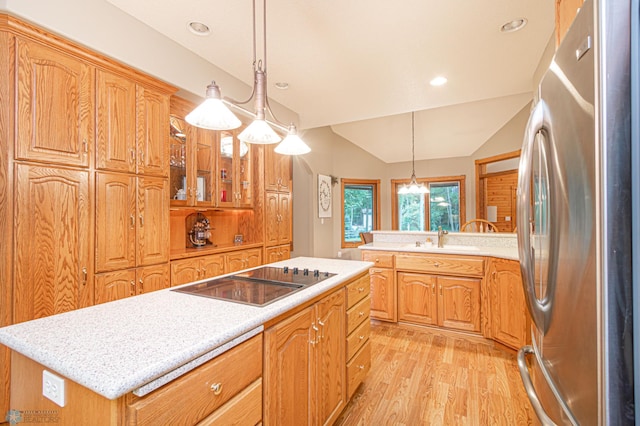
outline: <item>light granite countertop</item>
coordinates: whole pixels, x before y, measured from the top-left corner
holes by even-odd
[[[436,232],[402,231],[373,231],[373,242],[359,246],[360,250],[377,250],[435,254],[433,253],[479,256],[488,256],[512,260],[519,260],[516,234],[502,233],[449,233],[444,236],[444,247],[440,248],[437,245],[438,237]]]
[[[254,306],[180,293],[167,289],[0,328],[0,343],[32,359],[46,367],[84,386],[109,399],[115,399],[131,391],[138,395],[143,395],[262,331],[265,322],[311,299],[368,270],[373,264],[369,262],[331,259],[298,257],[269,265],[317,269],[338,274],[321,282],[262,307]]]

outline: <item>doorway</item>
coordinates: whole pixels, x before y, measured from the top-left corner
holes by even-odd
[[[496,225],[499,232],[514,232],[516,227],[516,203],[518,172],[518,166],[520,154],[519,150],[475,161],[476,177],[476,214],[477,218],[488,220]]]

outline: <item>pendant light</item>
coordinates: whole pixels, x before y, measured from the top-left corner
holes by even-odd
[[[414,119],[414,112],[411,113],[412,135],[412,171],[411,178],[409,184],[401,186],[398,190],[398,194],[422,194],[429,193],[429,189],[422,183],[418,183],[416,178],[415,171],[415,142]]]
[[[310,149],[297,134],[296,128],[293,124],[287,126],[278,121],[270,107],[267,92],[267,66],[266,43],[266,0],[263,0],[263,44],[262,59],[257,59],[256,46],[257,42],[256,31],[256,0],[253,0],[253,72],[254,76],[253,89],[248,100],[241,102],[226,98],[221,101],[230,106],[237,109],[250,116],[254,117],[254,121],[238,135],[238,139],[243,142],[255,144],[271,144],[280,142],[282,138],[274,131],[273,127],[288,135],[276,149],[277,153],[288,155],[297,155],[307,153]],[[196,114],[197,109],[188,115],[194,114],[193,120],[188,122],[198,127],[211,128],[215,127],[206,127],[207,121],[218,123],[218,119],[208,118],[195,119],[205,114]],[[220,89],[213,83],[215,90],[211,88],[211,99],[220,99]],[[249,111],[242,106],[253,100],[254,112]],[[210,85],[207,89],[207,101],[210,97],[209,89]],[[226,130],[232,127],[218,128],[218,130]],[[273,120],[267,120],[267,112]]]

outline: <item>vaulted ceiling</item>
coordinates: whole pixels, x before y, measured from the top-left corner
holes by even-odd
[[[268,97],[298,113],[300,130],[329,125],[338,134],[386,162],[408,161],[411,157],[411,111],[416,111],[416,160],[470,155],[530,101],[533,93],[532,77],[554,29],[554,0],[492,0],[483,2],[472,0],[405,0],[398,2],[375,0],[266,0]],[[106,0],[249,85],[253,82],[252,0]],[[527,18],[527,25],[518,32],[500,32],[501,25],[518,18]],[[187,28],[191,21],[203,22],[212,30],[208,36],[197,36]],[[436,76],[445,76],[449,82],[443,86],[435,87],[428,83]],[[274,87],[276,82],[287,82],[289,89],[281,90]],[[258,16],[260,21],[262,2],[258,0]],[[207,82],[202,83],[202,96]]]

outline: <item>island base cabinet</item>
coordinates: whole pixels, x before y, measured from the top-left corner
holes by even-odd
[[[259,334],[163,386],[147,395],[140,397],[130,393],[114,400],[110,400],[14,351],[12,352],[11,369],[12,381],[21,385],[11,387],[10,409],[23,412],[22,416],[25,423],[51,423],[59,425],[110,425],[166,425],[231,424],[254,425],[262,421],[262,362],[263,336]],[[66,404],[63,408],[42,395],[42,382],[43,370],[49,371],[64,379]],[[35,413],[33,419],[24,417],[33,415],[29,413]],[[47,422],[43,421],[43,413],[47,416]]]
[[[345,291],[341,289],[325,297],[315,304],[282,321],[265,331],[264,410],[264,425],[303,425],[332,424],[346,404],[345,339]]]

